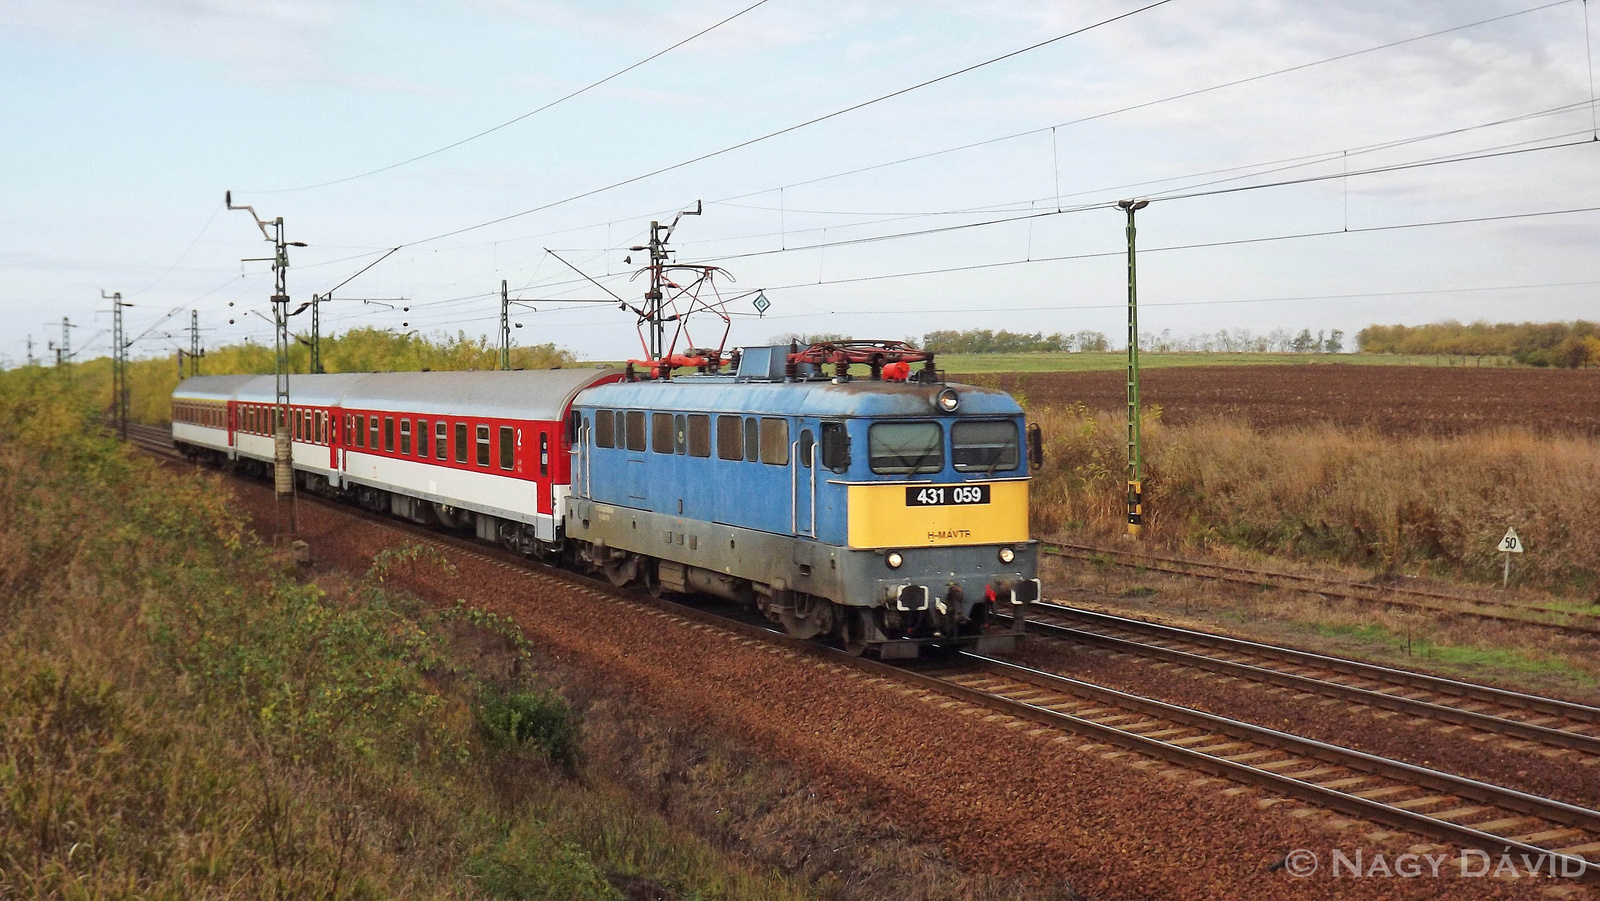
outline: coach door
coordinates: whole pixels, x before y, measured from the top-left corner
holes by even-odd
[[[816,484],[816,447],[813,428],[803,426],[797,440],[792,444],[790,458],[792,526],[792,533],[798,536],[815,538]]]

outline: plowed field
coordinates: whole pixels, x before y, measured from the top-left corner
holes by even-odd
[[[1600,435],[1600,369],[1564,370],[1509,368],[1318,365],[1198,366],[1146,370],[1141,376],[1143,403],[1161,406],[1163,423],[1182,424],[1212,417],[1239,419],[1261,429],[1327,423],[1348,426],[1366,425],[1390,434],[1458,435],[1516,426],[1545,434]],[[1026,405],[1064,405],[1080,402],[1091,408],[1119,412],[1125,409],[1125,376],[1121,371],[1008,373],[952,378],[1021,392]]]

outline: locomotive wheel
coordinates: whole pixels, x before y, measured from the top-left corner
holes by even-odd
[[[869,646],[867,638],[873,629],[868,618],[871,614],[866,608],[853,607],[844,611],[844,619],[840,630],[842,642],[845,651],[853,656],[862,656]]]
[[[797,639],[808,640],[833,632],[835,623],[833,604],[825,599],[803,596],[804,600],[797,598],[795,603],[780,610],[779,619],[787,634]]]

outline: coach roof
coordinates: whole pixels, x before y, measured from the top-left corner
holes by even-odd
[[[290,400],[292,404],[456,416],[559,420],[574,395],[585,387],[619,377],[615,370],[565,369],[520,371],[353,373],[290,376]],[[204,376],[184,380],[174,392],[174,398],[272,403],[276,398],[275,376]]]

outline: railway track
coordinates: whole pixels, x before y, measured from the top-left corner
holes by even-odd
[[[962,653],[935,664],[895,664],[849,656],[843,651],[790,637],[765,625],[692,604],[630,592],[454,535],[368,513],[310,495],[305,500],[339,515],[359,520],[535,578],[555,579],[649,609],[664,617],[786,647],[819,658],[820,664],[861,672],[869,683],[883,681],[909,686],[943,707],[969,705],[994,717],[1038,724],[1041,735],[1057,731],[1054,741],[1116,747],[1151,760],[1168,762],[1355,817],[1492,854],[1507,852],[1545,861],[1548,871],[1600,881],[1600,865],[1590,865],[1584,856],[1600,852],[1600,812],[1075,680],[975,654]],[[129,429],[129,440],[154,453],[181,460],[160,429]]]
[[[1028,625],[1030,632],[1202,670],[1429,719],[1600,757],[1600,708],[1425,674],[1050,603],[1033,604]]]
[[[1371,584],[1310,575],[1264,570],[1146,553],[1057,542],[1043,542],[1040,551],[1053,556],[1245,585],[1286,589],[1367,604],[1406,608],[1423,612],[1468,618],[1600,638],[1600,615],[1549,606],[1518,604],[1404,586]]]

